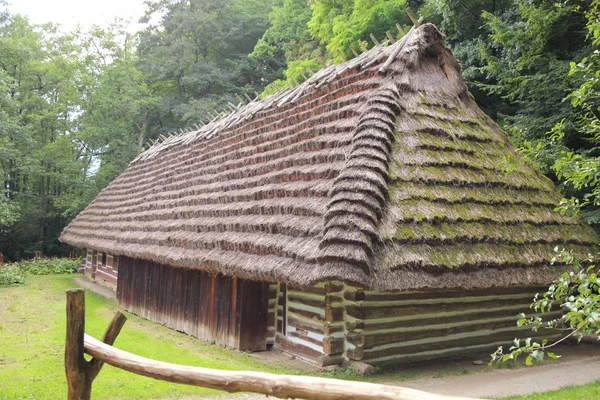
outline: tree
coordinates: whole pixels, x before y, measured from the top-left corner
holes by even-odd
[[[574,336],[579,340],[586,335],[600,336],[600,281],[597,274],[596,262],[597,256],[590,254],[582,262],[571,252],[563,249],[553,261],[559,261],[571,268],[557,279],[541,297],[536,296],[531,306],[535,312],[547,313],[557,305],[566,311],[559,317],[546,321],[540,316],[528,317],[521,313],[518,322],[518,326],[529,325],[536,332],[541,328],[559,329],[569,332],[562,338],[548,345],[547,339],[541,342],[535,341],[529,338],[523,342],[517,338],[506,354],[501,346],[492,356],[492,362],[505,362],[516,359],[521,355],[526,354],[526,364],[530,365],[535,361],[543,361],[545,354],[553,358],[559,357],[547,350],[569,337]],[[577,213],[582,209],[590,222],[598,222],[600,199],[600,158],[597,154],[600,137],[600,51],[600,21],[597,17],[600,6],[600,0],[595,0],[590,9],[583,11],[587,21],[588,37],[595,48],[578,63],[571,63],[571,74],[581,74],[584,82],[568,96],[577,113],[573,125],[590,140],[591,148],[577,154],[565,150],[553,166],[559,178],[564,179],[565,184],[579,190],[586,189],[582,202],[577,198],[563,199],[560,208],[565,212]],[[560,121],[553,129],[554,136],[563,136],[564,121]]]
[[[238,104],[235,94],[253,94],[280,75],[280,64],[268,54],[248,58],[258,40],[268,27],[268,14],[271,8],[271,4],[256,0],[250,1],[197,0],[167,1],[149,2],[145,22],[160,18],[160,22],[150,26],[140,34],[139,55],[139,67],[148,76],[147,81],[152,92],[162,100],[156,109],[151,111],[151,126],[156,127],[155,134],[167,131],[173,131],[212,119],[211,115],[217,114],[228,107],[228,102]]]

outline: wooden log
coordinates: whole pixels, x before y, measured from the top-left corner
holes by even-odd
[[[105,331],[101,340],[104,343],[108,345],[113,345],[123,326],[127,320],[126,316],[119,311],[117,311]],[[100,360],[93,358],[89,363],[89,378],[93,381],[100,371],[104,363]]]
[[[547,287],[536,286],[534,287],[525,287],[493,288],[482,290],[459,291],[417,292],[410,293],[394,292],[364,292],[364,298],[361,300],[370,301],[399,301],[422,300],[428,300],[439,299],[440,302],[446,299],[468,298],[479,297],[486,297],[495,298],[499,300],[508,295],[523,295],[524,298],[533,299],[534,294],[546,291]]]
[[[344,299],[345,299],[349,301],[361,301],[365,300],[365,292],[363,291],[356,291],[352,292],[345,292],[344,295]]]
[[[325,307],[325,320],[328,322],[333,322],[342,321],[344,317],[343,314],[343,308],[339,307],[331,307],[327,306],[329,307]]]
[[[340,365],[343,361],[343,355],[339,354],[341,355],[335,355],[331,356],[327,355],[319,356],[316,361],[318,366],[321,367],[329,366],[334,365]]]
[[[342,337],[339,338],[325,337],[322,342],[323,350],[327,355],[332,355],[339,354],[343,353],[344,349],[344,338]]]
[[[354,347],[356,348],[351,348],[346,350],[346,353],[349,358],[353,360],[358,360],[356,361],[362,360],[364,356],[364,352],[362,348],[363,347]]]
[[[395,23],[397,24],[395,25],[399,32],[401,37],[405,35],[404,29],[402,27],[399,23]]]
[[[514,329],[491,333],[485,332],[479,335],[466,336],[449,340],[443,340],[443,338],[433,339],[425,343],[414,344],[409,341],[405,342],[401,342],[398,346],[392,346],[384,348],[380,348],[376,347],[371,350],[365,348],[365,360],[399,354],[400,355],[405,355],[437,351],[443,353],[448,350],[458,347],[464,347],[478,345],[496,347],[491,344],[502,342],[509,344],[516,337],[521,337],[531,328],[517,328],[515,325]]]
[[[376,37],[371,33],[369,35],[371,39],[375,45],[375,46],[379,46],[380,44]]]
[[[344,327],[343,323],[332,323],[328,322],[324,324],[323,329],[323,334],[327,336],[331,335],[333,333],[342,332],[344,331]]]
[[[299,316],[304,317],[309,319],[313,319],[318,321],[325,322],[325,318],[321,315],[312,311],[304,310],[294,307],[294,305],[290,304],[287,311],[288,311],[288,315],[291,314],[295,314]],[[285,308],[283,314],[285,318]]]
[[[171,382],[205,387],[230,392],[252,392],[280,398],[326,399],[385,399],[408,400],[447,400],[452,399],[457,400],[461,398],[426,393],[417,390],[385,385],[314,377],[279,375],[257,372],[222,371],[205,368],[185,366],[147,359],[109,346],[85,334],[85,352],[110,365],[141,375]]]
[[[407,319],[400,317],[396,319],[372,321],[366,321],[364,324],[364,329],[373,332],[381,330],[388,330],[414,327],[417,323],[421,326],[426,326],[446,324],[458,322],[467,322],[483,319],[496,319],[500,318],[513,317],[522,312],[527,314],[531,314],[531,310],[527,304],[522,306],[509,308],[485,310],[454,315],[438,315],[415,319]],[[557,310],[557,314],[562,311]]]
[[[412,22],[414,26],[418,28],[421,25],[410,8],[408,8],[407,7],[406,12],[408,16]]]
[[[394,44],[395,43],[395,39],[391,33],[390,31],[386,31],[386,35],[390,43],[390,44]]]
[[[346,306],[346,312],[350,315],[358,319],[366,319],[389,318],[400,316],[413,316],[431,314],[438,314],[448,312],[470,311],[491,309],[499,307],[517,306],[522,306],[526,300],[521,297],[516,299],[490,300],[475,302],[459,302],[437,303],[419,303],[403,305],[396,305],[384,306],[375,304],[373,305],[363,305],[360,307]]]
[[[415,321],[415,326],[423,326],[422,330],[399,330],[381,333],[372,333],[366,332],[363,337],[365,349],[388,344],[400,343],[417,340],[436,338],[443,338],[447,336],[487,330],[494,330],[515,327],[516,315],[507,319],[493,320],[466,322],[456,326],[449,327],[435,328],[425,325],[421,325],[420,321]],[[552,316],[560,316],[560,313]],[[349,342],[353,343],[349,337]]]
[[[362,333],[358,333],[348,332],[346,335],[346,339],[349,343],[353,344],[358,347],[363,347],[363,346],[365,342],[365,337]]]
[[[346,324],[346,329],[349,331],[360,330],[364,329],[365,323],[364,325],[364,321],[357,320],[359,321],[347,321]]]
[[[321,334],[324,334],[324,329],[326,325],[325,323],[318,321],[298,318],[292,315],[288,315],[288,324],[297,328],[297,329],[301,329]]]
[[[92,380],[88,379],[87,368],[87,363],[84,357],[85,308],[85,298],[83,289],[71,289],[66,292],[67,296],[66,312],[67,316],[66,322],[65,369],[68,387],[68,400],[89,400],[91,397],[91,388]]]
[[[294,294],[290,291],[288,295],[288,301],[290,305],[294,303],[322,309],[325,307],[325,297],[317,297],[299,296]]]

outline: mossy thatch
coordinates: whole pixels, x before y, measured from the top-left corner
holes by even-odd
[[[236,109],[233,113],[198,130],[170,137],[142,154],[65,229],[60,239],[74,246],[185,268],[195,268],[244,278],[286,282],[295,286],[307,286],[321,280],[343,280],[382,290],[453,288],[481,288],[503,285],[541,284],[550,281],[558,271],[547,264],[555,246],[569,246],[583,252],[597,242],[592,230],[580,222],[552,211],[560,197],[549,180],[523,162],[506,136],[474,103],[461,77],[460,68],[434,25],[429,24],[413,29],[395,45],[380,45],[345,63],[324,68],[301,85]]]

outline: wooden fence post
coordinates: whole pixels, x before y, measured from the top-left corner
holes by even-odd
[[[4,262],[4,257],[3,253],[0,253],[0,264],[1,266]]]
[[[85,298],[83,289],[72,289],[67,291],[67,303],[66,307],[67,315],[65,356],[65,369],[68,386],[68,400],[89,400],[91,396],[91,381],[87,375],[87,363],[84,357],[84,348],[83,344],[84,340],[85,324]]]
[[[89,362],[84,359],[85,306],[85,297],[83,289],[72,289],[66,291],[67,297],[67,305],[66,305],[67,317],[65,355],[65,369],[68,386],[68,400],[90,400],[91,396],[92,382],[98,374],[104,363],[96,358],[92,358]],[[105,332],[101,341],[112,346],[127,318],[120,312],[116,312]]]

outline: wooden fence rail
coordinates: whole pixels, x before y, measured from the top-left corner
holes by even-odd
[[[324,399],[345,399],[366,400],[385,399],[408,400],[475,400],[464,398],[433,394],[411,389],[394,386],[315,377],[282,375],[247,371],[227,371],[173,364],[144,358],[113,347],[112,345],[127,318],[118,311],[100,341],[84,333],[85,316],[84,293],[83,289],[67,290],[67,334],[65,352],[65,367],[68,384],[68,400],[90,400],[92,383],[104,363],[133,373],[171,382],[205,387],[230,392],[252,392],[281,398]],[[84,360],[84,352],[94,357],[89,361]]]

